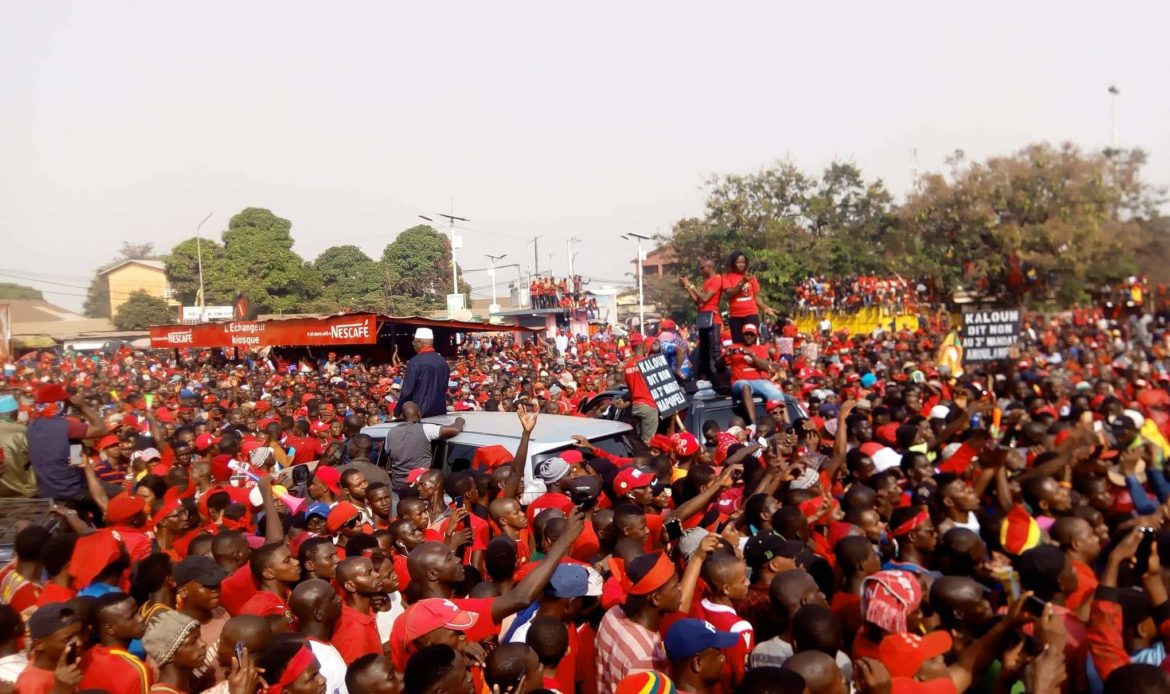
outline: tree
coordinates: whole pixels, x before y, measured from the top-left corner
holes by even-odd
[[[151,295],[144,290],[136,290],[130,294],[126,301],[120,305],[113,319],[115,326],[121,330],[143,330],[150,326],[166,324],[174,322],[174,312],[167,304],[165,300]]]
[[[9,282],[0,282],[0,300],[43,300],[43,295],[41,291],[31,287]]]
[[[413,308],[409,313],[421,313],[444,307],[446,303],[445,297],[449,293],[452,255],[448,239],[428,225],[417,225],[401,232],[383,251],[382,264],[388,275],[389,310],[397,315],[405,315],[396,307]]]
[[[111,305],[107,279],[103,276],[98,274],[91,280],[83,306],[83,315],[90,318],[110,318]]]
[[[375,311],[384,310],[386,302],[385,285],[385,272],[381,265],[370,258],[355,245],[333,246],[322,252],[312,264],[321,279],[323,290],[320,299],[327,311]]]
[[[119,253],[120,260],[139,259],[157,259],[154,249],[154,244],[151,242],[127,242],[122,243]]]
[[[746,252],[761,282],[761,292],[772,305],[785,306],[791,299],[791,286],[810,275],[843,275],[890,270],[891,260],[886,243],[898,224],[891,195],[880,181],[866,181],[857,166],[836,162],[827,167],[819,177],[805,173],[790,162],[781,162],[749,176],[731,175],[710,180],[704,217],[679,220],[668,240],[677,256],[688,259],[713,258],[721,272],[730,253],[737,250]],[[688,267],[687,274],[693,277],[695,270]]]
[[[315,269],[292,250],[291,223],[262,208],[247,208],[231,218],[228,228],[222,235],[222,245],[202,239],[205,305],[229,304],[239,292],[245,292],[257,312],[295,312],[319,297],[322,291],[321,278]],[[199,285],[198,277],[197,240],[193,237],[178,244],[165,259],[169,279],[178,297],[186,303],[194,303]]]
[[[960,151],[949,160],[950,173],[925,175],[901,210],[901,221],[924,268],[938,277],[944,286],[973,288],[1011,304],[1055,301],[1065,306],[1085,297],[1086,290],[1094,284],[1116,281],[1138,270],[1138,252],[1143,243],[1158,241],[1147,233],[1162,195],[1139,178],[1146,156],[1137,150],[1107,153],[1087,153],[1068,143],[1059,147],[1037,143],[1009,156],[995,156],[982,163],[968,161]]]

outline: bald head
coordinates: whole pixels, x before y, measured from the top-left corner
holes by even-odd
[[[793,569],[779,573],[774,579],[770,587],[770,595],[773,606],[782,612],[788,619],[804,604],[810,601],[810,596],[819,592],[819,588],[812,576],[802,569]]]
[[[975,626],[984,622],[991,616],[990,607],[985,598],[986,590],[978,581],[966,576],[943,576],[933,581],[929,593],[929,603],[934,613],[938,615],[943,627],[947,629],[955,629],[961,626]]]
[[[269,621],[264,617],[253,615],[239,615],[229,619],[224,625],[219,642],[223,644],[230,644],[234,647],[236,643],[243,645],[251,654],[260,654],[267,648],[273,638],[273,634]],[[230,665],[230,650],[226,663],[224,659],[224,649],[221,649],[219,655],[221,665]]]
[[[314,614],[319,611],[326,600],[331,600],[336,591],[328,582],[320,579],[312,579],[302,582],[292,591],[289,601],[289,607],[301,623],[315,621]]]
[[[819,651],[805,651],[794,655],[785,662],[781,669],[796,672],[804,679],[809,694],[839,694],[845,691],[843,676],[833,658]]]
[[[439,570],[441,564],[447,552],[447,547],[442,543],[430,541],[421,543],[409,552],[407,559],[407,567],[411,580],[429,581],[428,573]]]
[[[418,405],[412,401],[408,401],[403,404],[401,412],[403,417],[406,421],[421,421],[421,414]]]

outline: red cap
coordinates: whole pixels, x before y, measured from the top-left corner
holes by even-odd
[[[208,450],[214,444],[219,441],[209,433],[204,433],[195,437],[194,442],[194,447],[196,451],[203,452]]]
[[[631,333],[629,337],[629,345],[638,345],[643,344],[644,338],[641,333]]]
[[[682,457],[688,457],[693,455],[699,451],[699,443],[696,437],[692,434],[688,432],[683,432],[672,436],[673,450],[676,455]]]
[[[766,411],[770,412],[775,409],[783,407],[784,403],[778,400],[768,400],[765,407]]]
[[[328,431],[330,427],[329,423],[325,422],[321,420],[313,421],[309,430],[313,433],[319,433]]]
[[[581,464],[585,461],[583,455],[579,450],[573,449],[569,449],[564,451],[560,452],[559,457],[571,466]]]
[[[899,424],[895,422],[879,426],[874,432],[875,437],[890,445],[896,444],[897,438],[896,434]]]
[[[890,634],[882,640],[879,649],[879,658],[893,677],[901,677],[914,678],[921,667],[928,659],[949,652],[953,643],[949,632],[942,630],[930,632],[923,636],[906,633]]]
[[[476,624],[479,618],[478,614],[461,609],[450,600],[438,598],[429,598],[420,601],[409,608],[401,618],[404,620],[406,639],[413,641],[439,628],[445,628],[455,631],[466,631]]]
[[[49,383],[41,385],[36,391],[35,400],[36,404],[45,404],[63,401],[68,399],[69,395],[61,385],[57,383]]]
[[[659,325],[659,330],[675,330],[677,326],[675,322],[671,319],[667,318],[662,320]]]
[[[314,474],[315,478],[329,489],[335,495],[340,495],[340,472],[335,468],[322,465],[318,465]]]
[[[111,434],[99,440],[95,447],[97,451],[101,451],[118,444],[119,442],[117,435]]]
[[[73,577],[75,587],[79,589],[87,587],[97,575],[118,558],[122,552],[122,547],[110,531],[105,529],[79,537],[74,547],[70,563],[70,572]]]
[[[759,333],[757,326],[753,324],[745,324],[741,329],[744,334],[750,333],[753,334],[758,335]]]
[[[655,434],[650,440],[649,445],[651,448],[662,452],[669,452],[673,447],[670,437],[662,434]]]
[[[210,462],[210,473],[213,480],[219,482],[226,482],[230,480],[232,473],[229,463],[232,459],[232,456],[227,454],[220,454],[212,458]]]
[[[419,480],[428,470],[428,468],[417,468],[410,471],[407,476],[407,485],[415,485]]]
[[[514,455],[504,447],[498,444],[483,447],[476,449],[473,458],[473,467],[480,468],[493,469],[501,465],[509,464],[513,460]]]
[[[112,524],[124,524],[145,510],[145,500],[141,497],[124,492],[109,500],[105,515],[108,522]]]
[[[871,441],[863,444],[858,448],[864,455],[872,457],[877,452],[886,447],[879,443]]]
[[[338,502],[330,511],[326,520],[328,529],[331,534],[335,534],[345,525],[351,520],[359,516],[359,512],[355,505],[348,502]]]
[[[623,495],[631,490],[647,486],[653,483],[654,475],[632,466],[621,470],[615,478],[613,485],[619,496]]]

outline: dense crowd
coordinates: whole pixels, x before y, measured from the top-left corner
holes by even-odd
[[[937,304],[937,298],[928,281],[911,279],[895,276],[858,275],[838,278],[810,277],[795,286],[794,297],[797,310],[803,312],[820,312],[824,311],[855,312],[861,309],[875,307],[890,309],[896,312],[912,312],[920,308]]]
[[[1164,640],[1170,636],[1170,486],[1164,468],[1170,430],[1170,335],[1159,321],[1107,318],[1028,320],[1012,360],[951,371],[935,361],[946,325],[864,334],[760,336],[756,282],[742,262],[729,285],[707,262],[701,285],[684,282],[696,303],[715,310],[692,329],[688,354],[701,355],[704,331],[715,331],[718,359],[735,396],[762,400],[762,411],[690,433],[660,414],[636,364],[683,333],[668,323],[660,335],[517,342],[503,336],[471,338],[448,358],[435,353],[432,333],[420,328],[409,362],[379,366],[345,354],[299,359],[193,350],[80,355],[35,351],[6,366],[0,402],[0,495],[51,500],[50,521],[12,526],[14,559],[0,573],[0,688],[17,692],[385,694],[518,694],[537,691],[625,694],[1013,692],[1167,692],[1170,684]],[[527,451],[540,419],[579,412],[593,397],[615,387],[628,391],[611,403],[635,424],[628,454],[602,450],[582,435],[533,466]],[[508,412],[517,447],[480,447],[467,470],[450,470],[431,458],[434,440],[457,438],[475,410]],[[720,302],[748,296],[723,335]],[[377,442],[362,428],[394,419],[398,422]]]

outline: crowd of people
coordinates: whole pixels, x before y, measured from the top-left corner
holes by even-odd
[[[571,277],[554,278],[551,274],[533,278],[529,286],[529,292],[532,308],[541,309],[584,310],[590,312],[590,317],[597,313],[598,306],[595,298],[586,296],[582,287],[590,281],[578,274]]]
[[[0,496],[46,500],[50,521],[12,526],[13,560],[0,571],[0,689],[23,693],[520,694],[549,691],[589,694],[895,694],[959,692],[1078,692],[1140,694],[1169,691],[1170,487],[1164,465],[1170,446],[1170,333],[1159,321],[1028,319],[1013,359],[951,371],[935,362],[947,325],[855,335],[800,335],[785,353],[760,337],[758,287],[744,260],[733,260],[730,282],[705,261],[700,282],[683,284],[710,313],[690,334],[722,325],[721,299],[731,304],[724,356],[736,384],[764,400],[764,411],[689,433],[662,416],[636,364],[679,333],[574,339],[563,345],[491,337],[470,339],[448,358],[435,353],[431,331],[419,329],[410,362],[380,365],[333,353],[310,368],[194,350],[83,355],[36,351],[6,365],[0,398]],[[541,418],[574,413],[595,394],[621,386],[636,429],[625,455],[595,447],[583,436],[534,465],[527,450]],[[511,412],[517,448],[479,448],[469,470],[447,470],[432,458],[432,441],[460,437],[465,419],[427,417],[478,410]],[[377,443],[362,428],[393,419],[399,422]]]
[[[934,305],[938,303],[929,281],[911,279],[895,276],[858,275],[838,278],[810,277],[797,284],[793,289],[796,308],[800,312],[854,312],[864,308],[879,307],[898,313],[914,311],[921,307]]]

